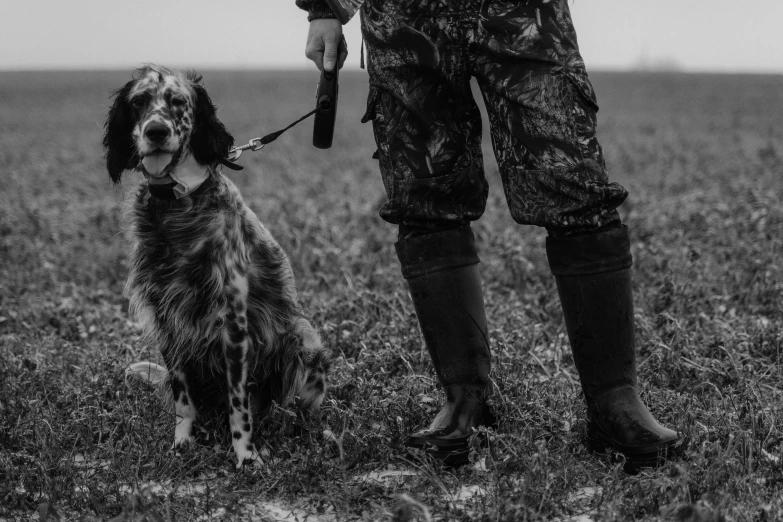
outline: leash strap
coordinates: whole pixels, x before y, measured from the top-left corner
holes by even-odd
[[[229,151],[228,157],[217,160],[223,165],[232,170],[241,170],[245,167],[233,163],[238,160],[242,153],[246,150],[256,151],[261,149],[266,145],[276,140],[283,133],[304,120],[323,109],[319,106],[284,128],[259,138],[252,139],[245,145],[234,147]]]
[[[265,136],[260,139],[260,142],[263,146],[276,140],[281,134],[305,119],[313,115],[321,109],[318,107],[311,111],[286,127],[282,129],[275,132],[269,134]]]

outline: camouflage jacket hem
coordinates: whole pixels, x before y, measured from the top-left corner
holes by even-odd
[[[308,21],[316,19],[327,18],[337,18],[342,24],[346,24],[360,8],[365,0],[296,0],[296,5],[309,12]]]
[[[325,0],[296,0],[296,5],[300,8],[308,12],[308,21],[320,19],[338,18]]]

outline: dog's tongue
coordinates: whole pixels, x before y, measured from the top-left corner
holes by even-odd
[[[142,164],[146,173],[152,176],[158,176],[162,173],[172,160],[172,154],[164,152],[156,152],[158,153],[153,153],[146,156],[142,159]]]

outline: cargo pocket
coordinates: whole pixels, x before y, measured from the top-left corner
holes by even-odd
[[[377,87],[371,85],[369,90],[367,102],[366,106],[366,110],[361,120],[361,123],[365,123],[372,120],[376,120],[377,113],[377,109],[378,100],[380,95]]]
[[[599,109],[595,92],[585,72],[572,72],[574,71],[565,73],[569,80],[573,85],[580,96],[596,113]]]
[[[608,182],[607,174],[602,150],[597,138],[597,116],[598,106],[595,93],[584,71],[567,71],[565,75],[570,84],[571,97],[568,115],[570,120],[574,146],[578,152],[573,157],[580,170],[584,171],[587,176],[600,182]]]
[[[383,118],[378,118],[377,110],[379,95],[379,91],[377,87],[371,85],[368,95],[365,112],[361,119],[361,123],[365,123],[369,121],[373,121],[373,126],[375,133],[375,126],[381,123]],[[380,158],[380,153],[379,149],[376,149],[371,158],[377,160]]]

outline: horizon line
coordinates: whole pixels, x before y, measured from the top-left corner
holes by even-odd
[[[597,65],[588,68],[588,73],[654,73],[687,74],[751,75],[783,75],[783,70],[771,69],[706,68],[678,67],[632,66],[626,66]],[[40,66],[6,66],[0,65],[0,72],[8,73],[85,72],[104,72],[125,71],[140,67],[151,62],[139,62],[134,64],[97,66],[52,64]],[[257,71],[280,72],[316,72],[315,66],[302,65],[289,66],[283,65],[234,65],[211,63],[204,63],[200,65],[175,64],[170,65],[175,68],[233,72],[252,72]],[[345,72],[360,72],[365,69],[352,65],[347,65],[340,71]]]

